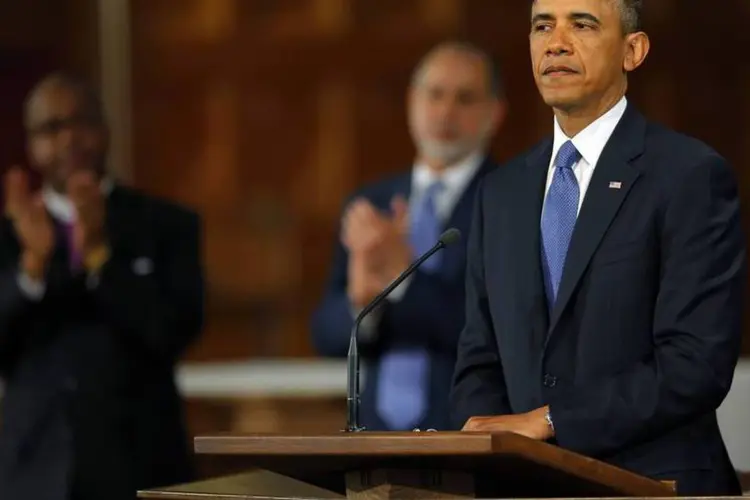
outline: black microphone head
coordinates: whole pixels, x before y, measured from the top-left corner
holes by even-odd
[[[452,244],[456,242],[461,239],[461,233],[459,229],[453,228],[449,228],[441,234],[439,238],[439,242],[446,246]]]

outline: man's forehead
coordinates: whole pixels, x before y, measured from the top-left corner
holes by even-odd
[[[618,0],[534,0],[532,3],[532,15],[543,13],[553,15],[567,15],[573,13],[588,13],[597,15],[597,16],[612,12]]]
[[[27,102],[26,113],[27,120],[32,122],[39,123],[53,118],[64,117],[68,115],[82,111],[84,107],[84,100],[80,93],[70,87],[62,85],[54,85],[50,84],[36,89]]]
[[[427,69],[435,67],[457,65],[469,67],[470,66],[483,66],[483,61],[479,55],[468,51],[455,48],[446,48],[437,52],[427,61],[426,65]]]
[[[437,85],[449,80],[453,82],[461,82],[467,85],[481,83],[485,78],[486,69],[484,63],[480,57],[471,53],[454,50],[436,54],[425,65],[421,79],[423,84],[430,85]]]

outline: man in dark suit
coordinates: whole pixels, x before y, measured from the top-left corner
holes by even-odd
[[[501,82],[488,56],[474,45],[447,41],[429,52],[415,70],[409,94],[410,127],[419,154],[411,171],[361,189],[346,204],[327,291],[311,322],[314,343],[321,355],[345,357],[355,316],[418,256],[436,243],[442,231],[450,226],[468,232],[473,199],[479,179],[494,166],[486,151],[489,140],[503,118],[504,106]],[[448,396],[455,359],[456,344],[463,322],[465,243],[458,243],[435,255],[390,295],[387,301],[364,320],[359,331],[360,350],[364,361],[364,387],[361,406],[362,424],[369,430],[402,430],[417,427],[443,429],[449,426]]]
[[[533,3],[530,41],[534,75],[542,97],[554,112],[554,135],[486,178],[477,198],[467,263],[467,321],[460,340],[451,402],[456,422],[467,430],[512,431],[600,459],[647,476],[677,481],[678,494],[719,495],[740,493],[717,423],[715,411],[729,390],[739,352],[746,261],[737,188],[728,162],[703,143],[649,122],[626,100],[627,74],[641,65],[649,51],[649,39],[639,28],[640,0],[537,0]]]
[[[44,178],[41,193],[31,193],[25,171],[15,168],[8,173],[5,184],[6,213],[0,225],[0,369],[4,383],[0,437],[0,498],[54,500],[134,499],[138,489],[190,480],[189,449],[185,437],[181,404],[173,379],[173,368],[182,351],[200,333],[203,316],[203,281],[200,256],[199,220],[195,213],[117,185],[104,172],[107,132],[100,100],[84,82],[65,75],[53,75],[40,82],[29,95],[25,117],[30,165]]]

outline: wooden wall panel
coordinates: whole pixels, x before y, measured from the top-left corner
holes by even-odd
[[[308,317],[323,287],[342,201],[358,184],[407,168],[414,153],[406,127],[405,92],[412,66],[432,44],[446,37],[468,38],[487,47],[504,67],[511,112],[492,149],[501,161],[525,150],[551,129],[551,114],[534,89],[528,53],[528,3],[480,0],[131,0],[133,55],[134,183],[150,191],[188,203],[202,211],[207,227],[205,239],[210,302],[209,325],[201,344],[190,354],[193,359],[311,354],[307,333]],[[750,180],[743,167],[750,159],[742,145],[748,134],[742,129],[749,108],[742,88],[750,82],[748,64],[727,50],[748,36],[738,28],[725,28],[725,22],[739,24],[744,0],[726,0],[725,10],[708,12],[698,3],[679,3],[680,15],[675,17],[676,0],[647,5],[646,23],[655,44],[646,66],[632,78],[630,97],[648,116],[700,137],[715,146],[737,166],[744,191]]]
[[[13,164],[26,165],[25,144],[22,122],[23,101],[31,86],[46,73],[58,69],[67,69],[79,72],[86,76],[94,76],[96,69],[96,49],[97,45],[94,0],[26,0],[22,2],[4,2],[0,10],[0,96],[0,129],[3,139],[0,151],[0,175]],[[2,194],[0,189],[0,204],[2,201]]]
[[[27,0],[23,2],[4,2],[0,10],[0,44],[7,49],[45,48],[51,51],[62,34],[59,20],[64,17],[66,3],[47,0]]]
[[[0,101],[0,129],[3,133],[3,146],[0,150],[0,173],[4,172],[9,166],[25,164],[25,157],[24,136],[21,124],[23,108],[22,104],[29,87],[48,67],[50,56],[42,49],[34,47],[22,49],[0,49],[0,64],[4,76],[0,81],[0,93],[3,97]],[[30,60],[35,62],[30,64]]]

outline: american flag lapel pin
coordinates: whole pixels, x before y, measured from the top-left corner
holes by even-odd
[[[622,183],[619,181],[610,181],[609,184],[609,188],[612,189],[619,189],[622,187]]]

